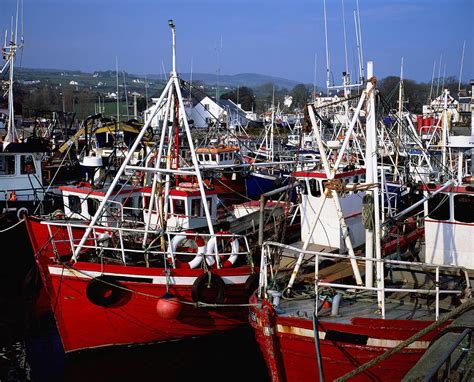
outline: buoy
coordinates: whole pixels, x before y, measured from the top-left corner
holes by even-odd
[[[12,191],[10,197],[10,201],[16,201],[17,199],[16,192],[14,191]]]
[[[169,320],[172,319],[176,319],[179,315],[182,309],[182,304],[179,299],[175,296],[169,293],[165,293],[158,301],[156,305],[156,310],[159,316],[163,319]]]

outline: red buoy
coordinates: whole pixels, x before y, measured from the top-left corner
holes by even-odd
[[[156,305],[156,310],[159,316],[163,319],[169,320],[172,319],[176,319],[179,315],[182,309],[182,304],[178,298],[169,293],[165,293],[158,301]]]

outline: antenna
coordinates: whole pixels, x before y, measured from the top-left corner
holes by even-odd
[[[120,121],[120,111],[119,106],[120,108],[119,101],[119,88],[118,69],[118,58],[116,55],[116,107],[117,121],[117,125]]]
[[[440,58],[438,70],[437,86],[436,91],[436,97],[438,96],[439,92],[439,88],[441,72],[442,55],[441,53]]]
[[[24,5],[23,0],[21,0],[21,41],[22,45],[24,41]]]
[[[148,109],[148,88],[147,75],[145,72],[145,90],[146,106],[147,111]]]
[[[123,78],[124,88],[125,98],[127,114],[127,119],[130,119],[129,110],[128,97],[126,84],[125,71],[123,71]]]
[[[359,0],[356,1],[357,9],[357,20],[359,35],[360,52],[361,62],[361,82],[363,82],[364,74],[364,68],[363,64],[364,62],[363,55],[362,36],[361,26],[360,19]]]
[[[324,18],[325,34],[325,38],[326,58],[326,77],[327,95],[329,95],[330,79],[329,58],[328,42],[327,23],[326,4],[326,0],[324,0],[323,4],[324,8]]]
[[[429,102],[431,102],[432,98],[432,94],[434,81],[434,77],[436,64],[436,60],[434,60],[432,75],[431,85],[429,98]]]
[[[460,70],[459,79],[458,92],[460,92],[461,88],[462,77],[463,65],[464,58],[465,48],[466,41],[464,39],[462,54]]]
[[[345,0],[341,0],[342,4],[343,25],[344,44],[345,58],[345,69],[346,75],[349,71],[348,68],[348,64],[347,45],[346,31],[345,20],[344,1]]]
[[[317,69],[317,61],[318,57],[317,53],[315,53],[315,57],[314,74],[313,92],[313,102],[315,102],[316,94],[316,87]]]
[[[193,74],[193,57],[191,57],[191,63],[190,80],[190,85],[189,98],[191,102],[192,99],[192,84],[193,76],[192,78]]]
[[[359,37],[359,33],[357,21],[356,11],[354,10],[353,12],[355,29],[356,37],[356,41],[357,53],[359,68],[359,82],[362,82],[362,66],[360,48]]]
[[[446,63],[444,63],[443,77],[442,84],[442,89],[444,89],[445,81],[446,65]]]
[[[17,0],[16,18],[15,25],[15,37],[14,41],[15,45],[17,45],[17,41],[18,27],[19,9],[19,0]]]
[[[167,76],[166,71],[164,66],[164,62],[162,59],[162,65],[160,66],[162,66],[161,70],[162,68],[162,73],[164,77],[163,79],[165,83],[166,82],[168,78],[168,74]]]

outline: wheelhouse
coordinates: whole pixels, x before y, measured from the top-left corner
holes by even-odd
[[[334,176],[334,180],[330,180],[324,172],[316,171],[298,171],[293,174],[299,180],[299,189],[301,196],[300,206],[303,211],[301,226],[301,240],[305,241],[310,237],[310,243],[344,251],[347,249],[344,241],[343,232],[339,219],[335,203],[331,200],[330,196],[323,202],[323,196],[327,189],[328,182],[338,181],[343,185],[365,183],[365,169],[352,170],[338,173]],[[365,236],[364,227],[362,223],[362,200],[365,194],[364,192],[350,191],[339,193],[339,199],[343,215],[347,224],[354,248],[361,245],[365,242]],[[320,208],[321,212],[313,234],[311,236],[311,228]],[[324,208],[321,207],[324,202]]]
[[[426,261],[436,264],[445,265],[455,265],[465,267],[470,269],[474,269],[474,258],[473,254],[474,242],[474,186],[465,184],[461,186],[455,186],[449,187],[433,196],[429,200],[424,203],[425,225]],[[425,195],[432,193],[440,189],[440,185],[433,183],[429,183],[423,187]]]

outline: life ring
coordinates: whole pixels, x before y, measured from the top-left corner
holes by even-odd
[[[223,267],[225,268],[232,267],[235,263],[239,255],[238,253],[240,245],[238,239],[238,238],[219,236],[220,235],[233,235],[229,232],[225,231],[224,232],[220,232],[215,236],[211,237],[207,244],[206,251],[207,255],[206,260],[209,266],[215,265],[215,256],[214,256],[217,252],[217,239],[229,241],[231,248],[231,254],[220,254],[219,257]]]
[[[193,269],[199,266],[202,261],[202,257],[206,252],[206,245],[204,239],[195,232],[193,231],[185,231],[184,233],[175,235],[170,243],[168,251],[168,263],[173,265],[173,258],[174,260],[174,264],[176,268],[186,268]],[[180,243],[185,240],[191,240],[195,242],[198,248],[195,256],[192,260],[188,261],[183,261],[182,257],[185,256],[179,256],[180,258],[174,254]],[[186,260],[192,257],[189,255],[185,255]]]
[[[17,213],[17,217],[19,221],[23,220],[28,214],[28,209],[26,207],[22,207],[18,209]]]
[[[130,292],[121,288],[122,286],[114,277],[108,276],[98,276],[90,280],[86,288],[86,294],[89,301],[98,306],[105,307],[116,307],[121,306],[128,302],[131,296]]]
[[[225,298],[225,284],[221,277],[217,274],[210,272],[212,273],[204,273],[197,278],[194,282],[192,288],[192,298],[194,302],[202,302],[210,304],[216,303],[219,304],[223,303]]]

